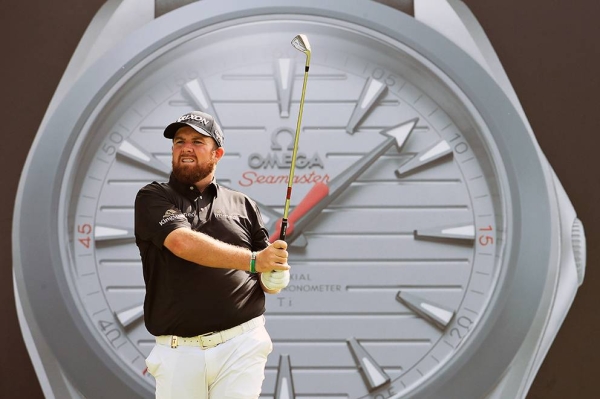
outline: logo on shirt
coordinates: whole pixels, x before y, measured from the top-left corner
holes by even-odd
[[[177,214],[178,212],[176,210],[172,209],[168,209],[163,216],[163,219]]]
[[[224,213],[225,212],[219,209],[218,209],[214,212],[214,216],[217,218],[223,218],[231,220],[236,220],[240,218],[240,215],[231,215]]]
[[[185,215],[180,213],[176,210],[172,209],[168,209],[165,213],[162,218],[162,219],[159,223],[160,227],[167,223],[178,219],[185,219],[186,217]]]

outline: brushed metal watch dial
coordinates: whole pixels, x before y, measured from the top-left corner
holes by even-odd
[[[72,94],[62,107],[63,116],[50,123],[50,129],[67,119],[72,132],[60,152],[55,194],[59,211],[56,232],[61,260],[53,267],[61,292],[71,298],[80,329],[87,332],[95,351],[104,351],[103,364],[115,365],[129,385],[144,396],[153,391],[153,378],[144,372],[144,360],[154,343],[144,326],[142,306],[145,293],[138,250],[133,240],[133,201],[138,189],[152,180],[166,180],[170,171],[170,142],[161,136],[164,126],[188,110],[200,109],[214,114],[224,130],[226,154],[216,170],[219,183],[246,193],[258,202],[267,225],[274,234],[283,209],[305,58],[288,43],[298,32],[308,35],[313,49],[292,202],[290,241],[291,284],[278,295],[267,296],[267,326],[275,346],[268,362],[262,397],[388,398],[443,390],[444,381],[462,361],[476,369],[479,347],[489,345],[489,325],[502,316],[502,300],[512,271],[506,249],[519,250],[512,242],[514,171],[505,168],[507,143],[497,143],[498,134],[516,135],[522,127],[511,119],[500,127],[492,106],[501,110],[509,103],[466,55],[451,47],[452,66],[441,62],[435,48],[418,49],[415,34],[428,45],[441,37],[400,12],[370,25],[357,16],[332,11],[333,3],[310,2],[310,13],[289,6],[288,12],[272,15],[253,10],[254,3],[240,6],[241,14],[227,6],[194,4],[185,8],[226,16],[214,24],[192,22],[166,42],[127,42],[108,60],[94,66],[74,89],[85,93],[80,117],[65,109],[82,98]],[[183,9],[154,22],[167,34],[167,23],[186,15]],[[462,88],[473,69],[484,86]],[[398,35],[385,34],[386,19],[398,23]],[[129,52],[133,60],[124,72],[115,68]],[[523,137],[510,143],[529,152],[530,142]],[[376,14],[389,12],[383,5],[364,5]],[[534,164],[531,173],[534,190],[540,173]],[[99,89],[85,84],[92,81],[105,83]],[[491,87],[498,92],[480,95]]]

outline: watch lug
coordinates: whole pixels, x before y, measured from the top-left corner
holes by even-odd
[[[493,75],[484,53],[480,47],[478,41],[481,41],[481,35],[487,40],[483,30],[473,15],[464,3],[458,0],[414,0],[415,19],[427,25],[440,33],[466,52],[482,66],[491,75]],[[493,50],[490,44],[490,50]]]
[[[82,59],[81,70],[85,69],[132,32],[150,22],[154,19],[154,1],[150,0],[108,0],[100,9],[90,24],[80,43],[77,48],[76,53],[81,50]]]
[[[15,296],[15,302],[18,319],[23,339],[43,393],[46,399],[86,399],[77,390],[66,376],[56,358],[48,346],[45,338],[41,332],[34,318],[28,298],[25,293],[25,287],[19,287],[19,283],[18,272],[13,271],[13,284]]]
[[[466,52],[487,71],[500,87],[516,109],[523,120],[527,120],[523,109],[497,54],[479,22],[464,2],[460,0],[415,0],[415,18],[443,35]]]
[[[51,114],[80,75],[84,71],[107,51],[136,29],[146,24],[154,19],[154,0],[108,0],[96,13],[78,44],[60,81],[45,115]]]

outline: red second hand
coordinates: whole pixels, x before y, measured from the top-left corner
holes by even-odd
[[[288,218],[288,222],[287,233],[288,235],[292,234],[294,226],[294,222],[298,220],[320,201],[329,194],[329,187],[323,183],[316,183],[298,205],[293,209]],[[273,242],[279,238],[279,231],[281,228],[282,217],[278,221],[276,231],[269,237],[269,241]]]

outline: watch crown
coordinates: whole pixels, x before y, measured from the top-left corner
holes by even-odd
[[[578,274],[578,284],[581,285],[583,281],[585,273],[586,257],[586,242],[584,228],[582,222],[577,218],[575,218],[572,228],[572,244],[577,272]]]

